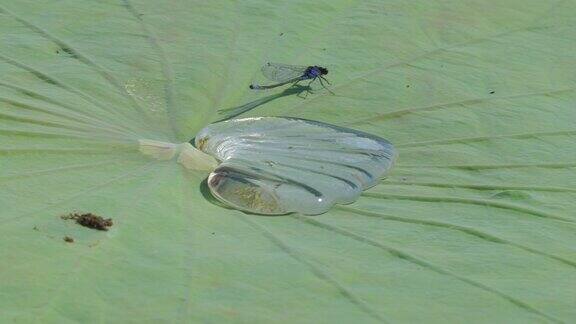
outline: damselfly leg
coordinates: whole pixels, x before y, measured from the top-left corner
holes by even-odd
[[[325,86],[322,80],[326,81],[329,85],[331,83],[328,80],[321,76],[319,76],[318,79],[323,88],[327,90],[329,92],[334,95],[334,91],[333,93],[329,88]]]

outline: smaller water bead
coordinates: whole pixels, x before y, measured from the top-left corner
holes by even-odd
[[[322,214],[327,211],[335,204],[348,204],[354,202],[363,190],[375,185],[392,166],[396,155],[393,145],[384,139],[365,133],[324,123],[304,119],[273,117],[261,117],[230,120],[209,125],[198,133],[195,139],[195,147],[217,159],[220,163],[208,178],[208,186],[215,197],[231,207],[256,214],[278,215],[296,212],[308,215]]]

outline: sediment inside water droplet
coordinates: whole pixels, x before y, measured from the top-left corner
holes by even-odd
[[[265,186],[250,182],[253,180],[232,176],[227,172],[220,172],[216,171],[209,176],[208,181],[208,185],[213,193],[218,199],[239,209],[262,214],[285,214],[286,212],[279,203],[277,198],[270,189]]]

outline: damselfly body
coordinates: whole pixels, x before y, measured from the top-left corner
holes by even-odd
[[[328,74],[328,69],[318,66],[299,66],[275,63],[266,63],[261,69],[263,75],[268,79],[277,83],[269,85],[250,84],[250,89],[259,90],[271,89],[274,88],[291,83],[296,84],[301,81],[306,80],[310,80],[309,85],[317,79],[323,87],[328,90],[323,82],[326,81],[329,85],[330,83],[324,76]]]

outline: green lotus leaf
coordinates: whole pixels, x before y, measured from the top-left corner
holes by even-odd
[[[576,319],[576,198],[576,108],[576,29],[576,4],[572,1],[501,0],[471,1],[384,1],[322,0],[318,1],[58,0],[2,0],[0,8],[0,323],[138,322],[339,323],[359,322],[425,323],[571,323]],[[239,118],[283,116],[305,119],[357,130],[390,140],[400,156],[386,180],[363,192],[354,204],[333,206],[325,215],[265,217],[219,206],[202,184],[218,163],[188,143],[208,124],[235,116]],[[331,90],[280,87],[269,91],[249,90],[265,62],[328,67]],[[113,221],[107,231],[98,231],[61,218],[72,213],[91,213]]]

